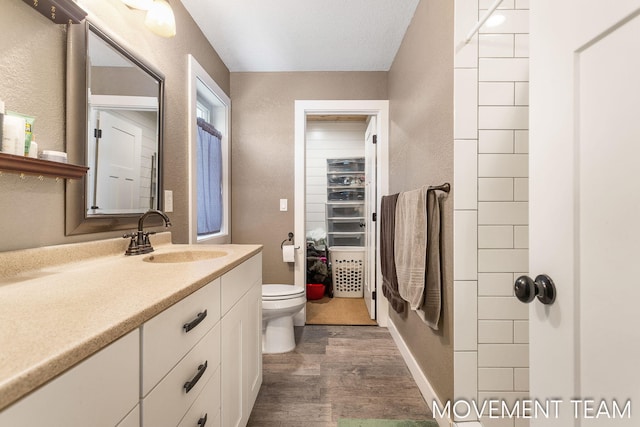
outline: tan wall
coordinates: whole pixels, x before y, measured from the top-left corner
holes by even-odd
[[[177,24],[177,37],[167,40],[148,31],[142,24],[143,12],[128,9],[120,0],[83,0],[82,5],[99,26],[122,41],[146,61],[164,73],[166,80],[165,103],[166,107],[164,181],[165,187],[174,191],[174,212],[170,216],[174,225],[172,229],[174,242],[188,241],[187,209],[187,107],[187,54],[192,53],[225,92],[229,93],[229,71],[197,27],[180,2],[172,2]],[[35,131],[40,149],[65,150],[65,87],[66,27],[54,24],[23,2],[15,0],[0,0],[0,96],[8,109],[36,116]],[[70,237],[64,237],[64,182],[47,179],[41,182],[33,178],[20,179],[18,175],[3,173],[0,177],[0,251],[28,248],[107,238],[119,236],[122,232],[107,233]]]
[[[427,184],[453,183],[453,2],[446,0],[420,1],[414,17],[389,73],[390,125],[390,193],[414,189]],[[443,205],[443,252],[444,282],[442,321],[440,331],[434,332],[413,313],[400,316],[390,309],[390,316],[441,400],[453,398],[453,214],[453,195],[449,194]]]
[[[310,72],[306,73],[231,73],[232,125],[232,243],[256,243],[264,245],[263,258],[263,278],[265,283],[293,283],[293,267],[283,263],[279,246],[289,231],[294,231],[294,100],[387,99],[387,72]],[[289,211],[279,212],[279,201],[282,197],[289,200]]]

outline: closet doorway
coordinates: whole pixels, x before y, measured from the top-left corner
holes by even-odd
[[[308,288],[308,309],[296,321],[296,325],[304,325],[306,320],[312,323],[351,324],[373,324],[386,325],[387,305],[381,291],[381,277],[377,251],[378,222],[374,221],[381,196],[388,192],[388,101],[296,101],[295,130],[295,244],[296,248],[295,285]],[[309,289],[308,283],[318,284]]]

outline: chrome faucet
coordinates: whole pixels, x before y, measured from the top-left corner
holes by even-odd
[[[149,253],[154,251],[154,250],[150,243],[149,235],[156,233],[154,232],[144,232],[144,223],[145,219],[152,215],[157,215],[163,218],[163,220],[166,228],[172,225],[168,216],[160,210],[149,210],[140,216],[138,223],[138,228],[136,232],[124,234],[123,238],[131,238],[129,245],[124,255],[136,255]]]

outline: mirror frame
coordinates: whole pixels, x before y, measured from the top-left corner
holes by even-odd
[[[158,209],[163,208],[163,145],[164,123],[164,75],[132,53],[131,49],[127,48],[121,43],[89,21],[67,26],[66,115],[66,147],[69,163],[87,166],[88,104],[87,76],[89,71],[87,65],[87,53],[89,32],[93,32],[113,48],[158,81],[159,88],[158,103],[158,140],[157,197]],[[77,180],[66,180],[65,189],[65,235],[85,234],[138,228],[136,224],[141,214],[107,214],[87,216],[87,176]],[[156,222],[149,218],[149,223]],[[162,223],[157,220],[157,226]]]

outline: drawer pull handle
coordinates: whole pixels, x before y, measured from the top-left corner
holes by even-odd
[[[189,393],[191,389],[195,386],[202,376],[206,370],[207,368],[208,362],[206,361],[205,360],[204,364],[199,365],[197,374],[189,381],[188,381],[184,384],[184,388],[187,394],[188,393]]]
[[[203,310],[205,311],[198,313],[195,319],[190,322],[183,324],[183,328],[186,334],[187,333],[193,329],[206,318],[207,314],[207,310]]]
[[[207,415],[209,414],[205,414],[204,417],[200,418],[197,423],[198,426],[201,427],[205,427],[207,420]]]

